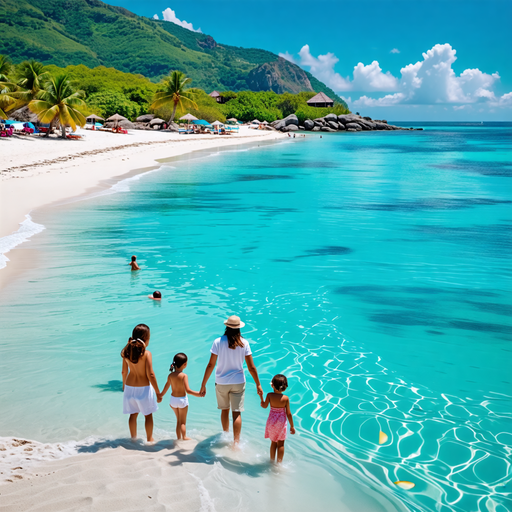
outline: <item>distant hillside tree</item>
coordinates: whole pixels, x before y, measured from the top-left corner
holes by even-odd
[[[74,89],[67,74],[62,74],[55,77],[51,76],[42,84],[43,88],[38,91],[35,98],[30,102],[28,106],[31,111],[38,115],[39,120],[43,123],[51,123],[47,135],[51,133],[55,120],[59,121],[61,128],[62,137],[65,138],[66,134],[65,130],[66,126],[71,126],[74,131],[77,125],[84,126],[86,122],[85,113],[86,105],[82,98],[85,96],[84,91]]]
[[[191,81],[185,74],[179,71],[173,71],[169,76],[164,78],[160,85],[160,91],[155,94],[151,108],[156,109],[163,106],[170,105],[174,106],[169,120],[169,124],[173,122],[177,110],[182,111],[188,105],[197,110],[197,105],[195,102],[195,93],[186,90]]]

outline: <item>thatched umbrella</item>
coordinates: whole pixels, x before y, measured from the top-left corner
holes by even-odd
[[[127,120],[127,118],[116,113],[108,118],[107,117],[107,121],[112,121],[116,124],[114,124],[114,128],[118,126],[119,121],[126,120]]]
[[[199,119],[198,118],[189,113],[180,118],[180,120],[194,121]]]
[[[230,118],[226,120],[232,122],[237,122],[237,119],[235,118]]]
[[[94,121],[99,120],[103,120],[105,119],[101,117],[94,114],[92,114],[88,116],[87,115],[86,120],[92,119]]]

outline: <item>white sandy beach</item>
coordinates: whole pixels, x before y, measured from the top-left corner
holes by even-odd
[[[188,457],[197,443],[191,440],[176,446],[172,441],[162,442],[150,447],[128,441],[123,445],[98,451],[93,446],[90,453],[72,454],[76,449],[71,443],[50,445],[22,440],[0,438],[0,495],[0,511],[35,511],[46,512],[89,510],[110,512],[117,511],[150,511],[169,510],[176,507],[185,511],[213,510],[207,492],[190,472],[199,464],[188,461],[186,465],[180,464],[180,459]]]
[[[254,141],[278,139],[287,136],[279,132],[254,130],[242,126],[238,135],[223,136],[211,135],[181,135],[171,132],[145,131],[131,130],[127,135],[95,131],[84,131],[86,137],[79,141],[51,138],[19,136],[0,140],[0,238],[13,233],[31,210],[84,193],[88,190],[99,185],[101,181],[121,176],[131,171],[157,165],[159,160],[211,148],[231,146]]]

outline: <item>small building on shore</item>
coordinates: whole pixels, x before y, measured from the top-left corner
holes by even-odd
[[[216,100],[216,102],[221,104],[225,103],[224,97],[217,91],[214,91],[210,93],[209,96]]]
[[[327,95],[322,92],[318,93],[314,97],[307,101],[308,106],[315,107],[319,107],[324,108],[329,107],[333,107],[334,103],[334,101],[327,96]]]

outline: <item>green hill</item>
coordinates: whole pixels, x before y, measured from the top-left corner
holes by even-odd
[[[272,90],[278,93],[307,91],[324,92],[339,103],[345,104],[332,90],[299,67],[265,50],[240,48],[218,43],[210,36],[185,29],[173,23],[141,17],[123,8],[108,5],[98,0],[0,0],[0,54],[6,54],[16,63],[29,58],[62,67],[83,64],[89,67],[104,66],[135,74],[141,74],[156,82],[173,69],[183,71],[193,79],[193,85],[208,91]]]

